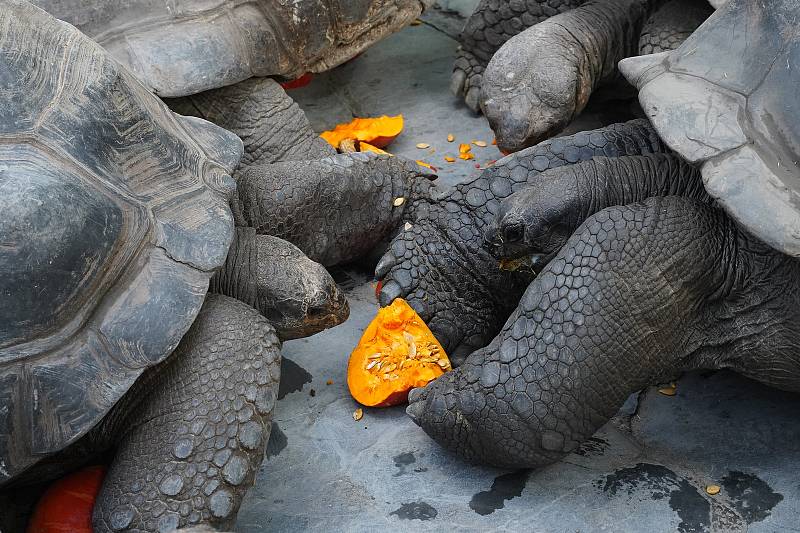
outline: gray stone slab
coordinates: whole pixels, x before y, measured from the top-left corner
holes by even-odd
[[[663,396],[651,388],[631,400],[622,413],[573,454],[556,464],[538,471],[510,472],[467,464],[440,448],[406,417],[403,408],[364,409],[364,418],[357,422],[351,417],[358,404],[350,398],[346,383],[347,357],[377,309],[373,286],[366,275],[351,272],[345,281],[353,315],[346,324],[313,337],[286,343],[282,397],[276,409],[276,423],[265,463],[240,512],[236,531],[374,531],[380,527],[398,531],[613,531],[617,532],[724,531],[796,531],[800,497],[800,422],[795,414],[800,410],[800,398],[763,387],[731,373],[691,374],[680,380],[676,397]],[[706,485],[721,484],[722,493],[714,498],[705,493]]]

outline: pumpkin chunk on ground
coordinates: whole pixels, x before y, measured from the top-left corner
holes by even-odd
[[[321,137],[337,149],[341,141],[347,139],[353,139],[365,142],[379,148],[385,148],[402,132],[404,124],[402,115],[392,116],[383,116],[375,118],[355,118],[349,123],[337,125],[334,129],[322,133]]]
[[[27,533],[92,533],[92,527],[91,523],[93,506],[100,489],[105,473],[105,466],[90,466],[67,475],[63,478],[55,482],[47,489],[38,502],[27,528]]]
[[[348,387],[354,399],[365,406],[390,406],[405,403],[411,389],[423,386],[453,368],[443,348],[417,313],[403,299],[396,299],[390,306],[380,309],[376,316],[366,329],[350,358],[348,369]]]

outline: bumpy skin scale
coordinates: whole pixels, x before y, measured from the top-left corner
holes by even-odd
[[[414,162],[397,157],[368,153],[347,153],[321,159],[299,162],[285,162],[246,168],[238,175],[237,195],[232,203],[236,225],[255,227],[258,233],[276,236],[293,243],[311,259],[327,266],[348,262],[363,256],[384,239],[400,222],[408,204],[406,200],[418,178],[432,176],[429,172]]]
[[[483,73],[492,56],[509,39],[528,28],[553,16],[578,6],[587,0],[522,0],[518,1],[498,0],[481,0],[466,23],[460,35],[461,46],[458,51],[451,82],[451,90],[455,96],[463,97],[467,105],[475,112],[480,112],[480,95]]]
[[[648,154],[640,156],[629,156],[612,158],[600,157],[572,165],[555,168],[540,175],[536,182],[502,200],[498,214],[485,230],[485,245],[496,258],[512,259],[532,254],[541,254],[544,261],[551,259],[563,246],[575,230],[587,217],[608,206],[625,205],[644,200],[650,196],[671,196],[676,195],[693,198],[710,203],[711,199],[704,188],[700,171],[675,154]]]
[[[239,169],[255,164],[268,164],[281,161],[313,159],[335,155],[334,148],[313,132],[305,115],[299,107],[285,92],[276,81],[269,78],[251,78],[240,83],[182,98],[167,100],[167,104],[177,113],[206,119],[236,134],[244,143],[244,152]]]
[[[653,14],[644,27],[639,42],[639,53],[643,55],[656,53],[676,49],[715,11],[706,0],[672,0]]]
[[[485,71],[481,104],[483,111],[496,135],[498,147],[505,152],[512,152],[533,145],[562,131],[585,107],[593,90],[616,75],[618,61],[636,54],[640,34],[649,14],[661,4],[664,0],[592,0],[575,9],[550,18],[512,38],[496,52]]]
[[[380,298],[381,305],[387,305],[396,297],[404,297],[428,324],[456,364],[476,349],[486,345],[498,331],[515,306],[531,279],[529,275],[499,270],[497,263],[483,246],[483,231],[498,212],[501,200],[530,183],[535,183],[539,174],[549,169],[601,156],[635,155],[666,151],[665,147],[646,120],[636,120],[548,141],[503,159],[471,180],[446,193],[417,190],[411,204],[406,227],[395,238],[376,268],[376,278],[384,280]]]
[[[257,309],[275,328],[278,336],[282,341],[306,337],[342,323],[349,317],[349,306],[344,294],[324,267],[305,256],[297,247],[286,241],[269,235],[257,235],[253,228],[238,227],[224,266],[211,280],[209,290],[236,298]]]
[[[114,531],[153,532],[203,522],[222,528],[231,526],[245,492],[253,483],[255,474],[263,458],[277,392],[280,370],[280,343],[268,322],[249,306],[225,296],[209,295],[195,322],[171,357],[160,366],[154,368],[133,386],[122,404],[115,408],[102,428],[118,438],[118,449],[95,504],[93,520],[94,532],[101,533]]]
[[[589,217],[526,291],[517,309],[491,344],[469,356],[463,366],[410,395],[408,413],[438,442],[468,459],[510,467],[535,467],[550,463],[570,452],[613,416],[629,394],[678,371],[691,368],[731,368],[763,382],[789,390],[800,390],[800,317],[796,303],[800,297],[800,262],[774,251],[741,231],[721,210],[692,199],[672,196],[651,198],[642,203],[611,207]]]

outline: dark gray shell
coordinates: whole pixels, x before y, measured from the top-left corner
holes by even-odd
[[[734,219],[756,236],[776,249],[792,256],[800,256],[800,99],[798,93],[800,76],[800,0],[730,0],[714,13],[684,44],[674,51],[624,60],[619,66],[627,78],[639,88],[640,102],[661,136],[674,149],[691,162],[701,162],[705,186]]]
[[[212,271],[223,264],[232,237],[233,223],[227,202],[235,186],[229,174],[242,156],[242,143],[236,136],[203,120],[175,115],[98,45],[71,26],[20,0],[0,0],[0,184],[0,426],[0,485],[42,457],[65,447],[97,423],[145,369],[165,359],[172,352],[199,312]]]
[[[352,58],[373,43],[413,21],[422,11],[422,0],[68,0],[33,0],[36,4],[63,20],[69,22],[94,39],[134,72],[142,81],[162,97],[183,96],[232,84],[254,76],[281,76],[296,77],[306,72],[322,72]]]

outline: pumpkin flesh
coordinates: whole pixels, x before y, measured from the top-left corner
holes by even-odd
[[[402,131],[404,126],[403,115],[391,116],[383,116],[375,118],[355,118],[349,123],[337,125],[333,130],[326,131],[320,134],[322,138],[337,149],[342,140],[352,139],[368,143],[378,148],[386,148]]]
[[[411,389],[424,386],[453,368],[443,348],[417,313],[403,299],[396,299],[390,306],[380,309],[376,316],[366,329],[351,356],[348,367],[348,385],[353,399],[366,406],[391,406],[405,403]]]
[[[94,504],[102,483],[106,470],[104,466],[90,466],[69,474],[53,483],[45,492],[38,501],[27,528],[27,533],[92,533],[91,518]]]

